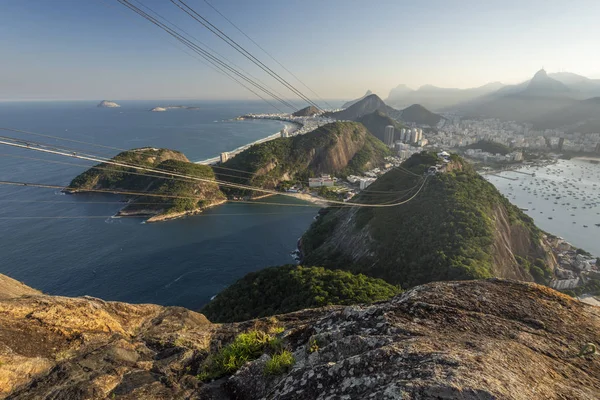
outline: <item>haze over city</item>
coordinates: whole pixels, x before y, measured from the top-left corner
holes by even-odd
[[[566,3],[562,1],[381,1],[374,3],[358,1],[258,1],[225,0],[212,4],[221,12],[320,95],[332,99],[354,99],[370,89],[384,98],[397,84],[405,84],[414,89],[426,84],[444,87],[468,88],[498,81],[508,84],[524,81],[543,66],[548,72],[567,71],[600,79],[600,56],[597,51],[597,39],[600,35],[597,17],[600,13],[600,2],[591,0]],[[56,1],[3,1],[0,17],[0,51],[3,55],[0,71],[0,99],[147,99],[170,98],[222,99],[255,99],[253,95],[184,52],[181,46],[166,34],[115,2],[66,0]],[[145,4],[257,77],[266,79],[263,73],[168,1],[151,0]],[[202,0],[189,2],[262,59],[272,61]]]

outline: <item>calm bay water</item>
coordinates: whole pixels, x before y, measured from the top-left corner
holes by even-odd
[[[497,176],[487,176],[488,180],[494,184],[511,202],[522,208],[527,208],[526,213],[534,219],[537,226],[548,232],[562,237],[572,244],[600,257],[600,207],[600,164],[580,159],[572,160],[559,160],[556,164],[545,167],[530,167],[511,172],[504,172]],[[527,175],[535,172],[535,176]]]
[[[297,240],[312,222],[317,210],[310,207],[285,207],[272,205],[224,204],[195,217],[155,224],[143,224],[140,218],[109,218],[121,207],[116,196],[102,195],[65,195],[55,190],[20,187],[0,186],[0,272],[50,294],[74,296],[89,295],[105,299],[140,303],[147,302],[198,308],[224,288],[247,273],[269,266],[293,262],[289,252],[295,249]],[[257,102],[209,102],[122,101],[121,108],[101,109],[93,102],[0,103],[0,127],[9,127],[126,149],[145,146],[164,147],[181,151],[192,161],[205,159],[272,134],[281,129],[282,124],[275,121],[228,121],[233,117],[250,112],[266,112],[264,105]],[[9,180],[64,185],[92,164],[82,161],[3,146],[0,150],[0,180]],[[2,135],[69,147],[106,156],[114,156],[118,151],[3,131]],[[148,112],[153,106],[178,104],[200,107],[199,111],[177,109],[158,113]],[[304,204],[292,199],[270,198],[262,201]]]

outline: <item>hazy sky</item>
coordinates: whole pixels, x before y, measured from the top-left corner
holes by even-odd
[[[527,79],[543,66],[550,72],[565,70],[600,79],[599,25],[600,1],[510,0],[371,0],[208,0],[324,98],[356,98],[369,88],[385,99],[391,88],[403,83],[415,88],[425,84],[448,87],[472,87],[495,81],[514,83]],[[252,94],[183,52],[168,35],[113,0],[0,0],[0,99],[54,98],[59,99],[222,98],[254,98]],[[141,1],[288,97],[288,92],[167,0],[130,0]],[[203,0],[186,0],[189,4],[275,70],[308,93],[304,88],[210,8]]]

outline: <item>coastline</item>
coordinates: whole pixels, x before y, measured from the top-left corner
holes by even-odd
[[[189,211],[174,213],[165,214],[146,212],[142,210],[134,212],[128,213],[123,211],[124,209],[120,210],[114,217],[138,217],[143,218],[150,217],[143,222],[147,223],[151,223],[162,222],[200,214],[207,209],[215,207],[223,204],[227,202],[227,200],[221,200],[204,207]]]
[[[242,121],[249,119],[267,119],[277,121],[283,123],[285,130],[290,134],[292,134],[303,128],[303,124],[297,121],[288,120],[276,118],[253,118],[249,115],[245,115],[240,117],[235,118],[235,120]],[[281,137],[280,131],[277,132],[266,137],[255,141],[245,145],[240,146],[232,150],[227,152],[230,156],[234,156],[249,148],[254,145],[266,142]],[[193,162],[196,164],[210,165],[216,163],[220,161],[220,156],[216,156],[211,158],[199,161]]]
[[[586,156],[582,156],[574,157],[570,160],[578,160],[596,162],[600,162],[600,155],[596,156],[598,157]]]

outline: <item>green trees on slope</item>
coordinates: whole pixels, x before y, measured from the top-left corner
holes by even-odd
[[[269,268],[249,274],[226,289],[200,311],[214,322],[229,322],[240,321],[310,308],[335,304],[344,305],[385,300],[399,293],[400,289],[381,280],[338,270],[330,270],[320,267],[287,266]]]
[[[487,278],[493,276],[494,264],[492,249],[496,233],[495,219],[505,214],[511,226],[522,231],[527,240],[534,244],[540,238],[540,232],[529,218],[497,191],[495,187],[480,176],[467,164],[455,157],[453,171],[430,176],[421,193],[414,200],[399,207],[331,210],[313,224],[303,237],[302,241],[306,264],[337,268],[344,264],[349,271],[383,279],[390,283],[408,287],[434,281]],[[399,191],[409,189],[419,183],[421,178],[399,170],[392,170],[372,184],[369,189],[375,191]],[[439,162],[434,154],[422,153],[406,161],[403,166],[418,174],[422,174],[431,165]],[[334,240],[357,243],[351,239],[367,234],[369,238],[362,244],[368,248],[357,258],[344,249],[343,243]],[[379,196],[359,196],[354,200],[362,203],[381,202]],[[342,226],[341,222],[351,218],[353,222]],[[541,277],[546,275],[545,271],[536,271]]]

